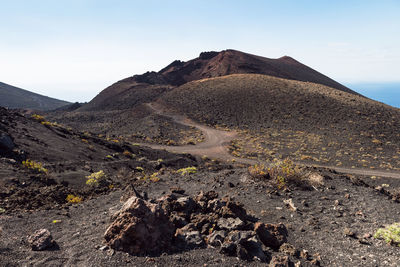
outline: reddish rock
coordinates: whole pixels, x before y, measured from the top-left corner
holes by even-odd
[[[254,224],[254,230],[259,238],[265,246],[270,247],[274,249],[279,249],[279,248],[283,243],[287,242],[288,231],[284,224],[266,224],[258,222]]]
[[[104,236],[109,246],[114,249],[124,251],[136,255],[160,254],[161,253],[170,250],[172,241],[175,231],[175,226],[169,221],[168,217],[164,212],[160,204],[154,204],[134,196],[129,199],[115,216],[115,220],[106,231]]]
[[[51,235],[50,231],[46,229],[40,229],[36,231],[33,234],[28,237],[28,242],[31,246],[32,250],[36,251],[40,251],[45,250],[54,246],[55,244]]]

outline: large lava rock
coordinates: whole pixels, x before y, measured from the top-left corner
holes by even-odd
[[[170,222],[168,217],[162,209],[160,204],[155,204],[133,196],[127,201],[119,212],[114,216],[115,220],[106,231],[105,236],[108,245],[113,249],[127,252],[136,255],[149,255],[160,254],[169,251],[175,231],[175,226]]]
[[[0,132],[0,154],[5,154],[9,153],[14,149],[15,145],[12,139],[8,134]]]

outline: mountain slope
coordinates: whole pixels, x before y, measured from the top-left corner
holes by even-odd
[[[358,95],[357,93],[292,58],[286,56],[276,59],[271,59],[253,55],[234,50],[226,50],[219,52],[202,52],[199,57],[186,62],[176,60],[169,65],[158,72],[150,72],[140,75],[136,75],[122,80],[112,85],[104,90],[80,110],[119,110],[129,107],[133,107],[139,104],[152,101],[165,92],[169,91],[173,86],[179,86],[191,81],[234,74],[244,74],[248,73],[257,74],[263,74],[286,79],[318,83],[346,92]]]
[[[237,130],[240,134],[237,145],[232,148],[245,157],[259,157],[271,159],[279,156],[283,158],[288,157],[301,161],[305,160],[326,163],[339,166],[344,165],[351,166],[374,167],[399,170],[400,138],[400,110],[367,98],[315,83],[303,82],[256,74],[237,74],[189,82],[163,95],[159,101],[168,107],[172,107],[180,114],[186,114],[194,120],[217,127],[221,126]]]
[[[69,102],[64,101],[52,98],[38,94],[16,87],[0,82],[0,106],[11,108],[33,109],[38,110],[50,110],[58,108],[69,104]]]

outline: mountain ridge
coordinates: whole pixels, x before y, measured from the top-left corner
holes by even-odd
[[[324,75],[288,56],[284,56],[277,59],[272,59],[260,56],[250,54],[235,50],[229,49],[218,52],[215,51],[203,52],[196,58],[186,61],[175,60],[171,63],[157,72],[153,71],[139,75],[135,75],[121,80],[113,84],[102,91],[85,106],[79,110],[100,110],[103,108],[110,109],[110,102],[115,101],[120,102],[119,99],[122,98],[126,101],[137,102],[150,102],[156,99],[160,93],[168,92],[171,87],[176,87],[195,80],[224,76],[232,74],[262,74],[292,80],[322,84],[342,91],[356,95],[361,95]],[[154,93],[146,91],[147,96],[141,101],[140,96],[131,92],[143,89],[144,84],[154,86],[158,88]],[[133,93],[136,98],[129,98]],[[113,109],[119,109],[115,105]]]
[[[0,83],[0,106],[11,108],[33,109],[38,110],[51,110],[59,108],[68,104],[70,104],[69,102],[53,98],[39,94],[23,89],[1,82]]]

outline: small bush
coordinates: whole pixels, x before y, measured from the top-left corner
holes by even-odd
[[[387,243],[391,245],[399,246],[400,248],[400,223],[394,223],[394,224],[386,226],[385,228],[379,228],[376,232],[373,238],[382,239]]]
[[[47,121],[46,121],[44,117],[41,115],[35,114],[34,113],[31,117],[38,122],[40,122],[42,125],[47,126],[59,126],[58,124],[54,122],[55,123]]]
[[[144,168],[143,168],[139,166],[135,168],[137,171],[142,172],[144,171]]]
[[[42,163],[37,162],[29,160],[25,160],[27,161],[22,161],[22,165],[37,172],[41,172],[46,173],[49,171],[45,168],[44,168]]]
[[[45,121],[44,117],[40,115],[36,114],[33,114],[31,117],[37,121],[40,122]]]
[[[92,175],[86,176],[87,179],[86,184],[90,186],[100,186],[98,185],[106,180],[106,176],[104,172],[101,169],[100,171],[90,174]]]
[[[158,177],[159,173],[157,172],[154,173],[150,175],[150,180],[154,182],[156,182],[160,181],[160,178]]]
[[[177,170],[177,173],[181,173],[182,176],[185,176],[183,175],[190,174],[188,175],[192,174],[197,173],[197,168],[193,166],[192,167],[182,168]]]
[[[83,199],[81,197],[73,195],[74,194],[69,194],[66,199],[66,201],[70,203],[75,204],[82,202]]]
[[[255,178],[260,179],[264,178],[268,179],[269,177],[268,169],[262,164],[255,164],[257,165],[250,166],[248,169],[250,175]]]
[[[291,184],[302,187],[307,187],[307,188],[312,186],[309,180],[307,175],[302,171],[300,167],[296,165],[289,159],[285,159],[285,160],[277,162],[273,166],[267,167],[262,164],[257,164],[253,166],[250,166],[248,170],[250,175],[255,178],[262,179],[267,179],[272,181],[278,189],[282,189],[287,188],[289,184]]]

